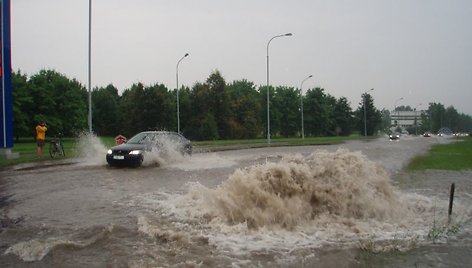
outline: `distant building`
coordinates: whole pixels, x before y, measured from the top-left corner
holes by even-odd
[[[408,127],[413,127],[421,125],[421,115],[424,111],[419,110],[421,111],[391,111],[390,118],[391,116],[391,126],[397,127],[401,127],[403,129],[410,128]]]

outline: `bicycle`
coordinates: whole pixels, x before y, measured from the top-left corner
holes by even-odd
[[[50,142],[49,149],[49,153],[51,157],[52,158],[59,157],[63,157],[65,156],[65,152],[63,146],[61,135],[57,136],[59,137],[55,136]]]

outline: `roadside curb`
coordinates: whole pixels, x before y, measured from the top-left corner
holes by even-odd
[[[267,148],[274,147],[281,147],[304,146],[314,146],[327,145],[325,144],[301,144],[299,145],[279,143],[277,144],[243,144],[216,146],[196,146],[192,149],[194,153],[208,153],[234,150],[245,149]],[[65,158],[67,159],[45,160],[41,160],[37,161],[4,166],[0,168],[0,172],[9,171],[13,171],[32,170],[53,167],[55,166],[70,165],[76,164],[80,162],[80,160],[76,158]]]
[[[66,159],[62,160],[42,160],[34,162],[23,163],[9,166],[0,167],[0,171],[8,171],[27,170],[31,170],[51,167],[65,165],[71,165],[77,163],[77,161],[73,159]]]

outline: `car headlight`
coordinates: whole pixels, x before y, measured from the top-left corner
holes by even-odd
[[[142,151],[140,150],[133,150],[128,153],[131,155],[138,155],[142,153]]]
[[[112,154],[112,150],[110,149],[108,149],[107,154]]]

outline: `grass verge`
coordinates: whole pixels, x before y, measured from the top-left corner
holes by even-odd
[[[365,137],[357,136],[350,136],[346,137],[306,137],[305,139],[297,138],[276,138],[272,139],[270,144],[267,143],[267,139],[259,139],[237,140],[226,140],[204,141],[198,141],[192,142],[195,149],[200,150],[227,150],[239,148],[254,148],[267,147],[274,146],[272,147],[285,146],[293,146],[316,145],[324,145],[337,144],[342,143],[348,140],[358,139],[362,139]]]
[[[41,159],[38,159],[37,152],[37,146],[35,141],[23,141],[18,143],[15,143],[12,149],[12,153],[19,153],[20,158],[12,159],[0,159],[0,167],[5,166],[23,163],[33,162],[37,161],[41,161]],[[75,157],[77,154],[78,139],[74,138],[63,138],[63,144],[66,158]],[[53,160],[49,154],[49,150],[50,140],[47,140],[44,145],[43,150],[43,160]]]
[[[472,170],[472,137],[466,137],[462,138],[457,138],[457,142],[453,142],[448,144],[441,144],[433,145],[427,154],[415,157],[407,166],[407,170],[411,171],[431,169],[450,170]]]

